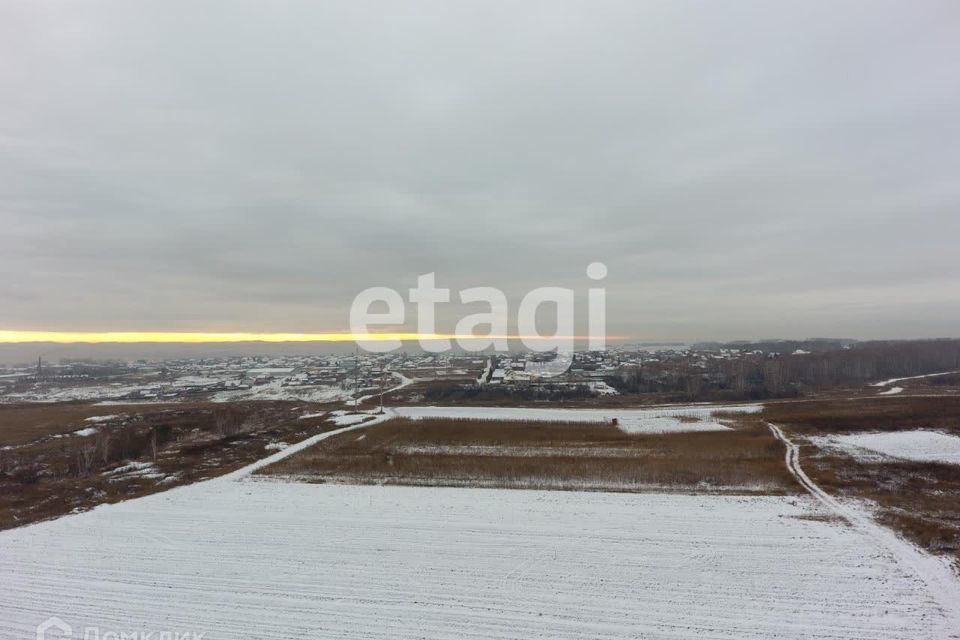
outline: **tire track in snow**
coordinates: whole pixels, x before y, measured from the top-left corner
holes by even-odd
[[[805,472],[800,465],[799,446],[790,440],[778,426],[768,423],[768,427],[776,438],[786,446],[785,462],[790,473],[814,498],[886,549],[901,564],[910,568],[925,585],[945,615],[944,638],[960,638],[960,582],[947,562],[926,552],[875,521],[871,516],[852,506],[845,505],[818,486]]]
[[[302,451],[326,439],[340,434],[365,428],[379,424],[395,416],[392,411],[387,410],[383,413],[375,416],[373,420],[350,426],[321,433],[289,446],[268,457],[261,459],[242,468],[214,479],[211,481],[235,481],[248,477],[257,471]]]

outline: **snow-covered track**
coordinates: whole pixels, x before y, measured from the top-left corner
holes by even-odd
[[[942,637],[960,637],[960,580],[946,560],[932,556],[910,542],[898,536],[891,530],[879,524],[858,505],[842,502],[825,491],[808,476],[800,464],[800,448],[776,425],[768,424],[772,434],[786,446],[785,462],[790,472],[799,483],[816,499],[861,532],[872,539],[905,566],[910,568],[918,578],[924,582],[936,599],[944,614]]]

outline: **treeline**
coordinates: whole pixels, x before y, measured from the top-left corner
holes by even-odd
[[[914,376],[960,369],[960,340],[926,340],[922,341],[880,341],[859,343],[848,348],[835,351],[798,355],[787,355],[771,359],[768,364],[768,382],[773,387],[788,385],[809,385],[817,387],[863,383],[893,378]]]
[[[800,396],[809,391],[842,385],[856,385],[886,379],[960,370],[960,340],[927,340],[923,341],[884,341],[864,342],[811,353],[749,352],[735,358],[719,359],[708,358],[701,362],[671,363],[670,367],[642,365],[610,377],[606,382],[622,393],[657,393],[684,400],[740,399],[751,400]],[[729,348],[744,348],[741,343]]]

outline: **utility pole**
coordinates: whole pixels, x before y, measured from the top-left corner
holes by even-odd
[[[380,408],[379,413],[382,414],[384,413],[384,405],[383,401],[384,387],[384,375],[385,371],[382,363],[381,363],[379,380],[380,392]]]
[[[357,346],[355,354],[355,384],[354,405],[356,408],[359,404],[359,346]]]

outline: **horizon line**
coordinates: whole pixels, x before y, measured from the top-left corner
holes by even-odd
[[[625,340],[630,338],[623,336],[555,335],[548,336],[511,334],[497,334],[485,335],[403,332],[369,333],[364,334],[347,332],[317,333],[199,332],[166,332],[162,331],[142,332],[120,331],[112,332],[32,331],[0,330],[0,344],[56,343],[61,344],[108,344],[165,343],[198,344],[254,342],[275,343],[306,342],[326,342],[330,343],[359,342],[454,340],[461,342],[471,340],[593,340],[601,338],[605,340]]]

